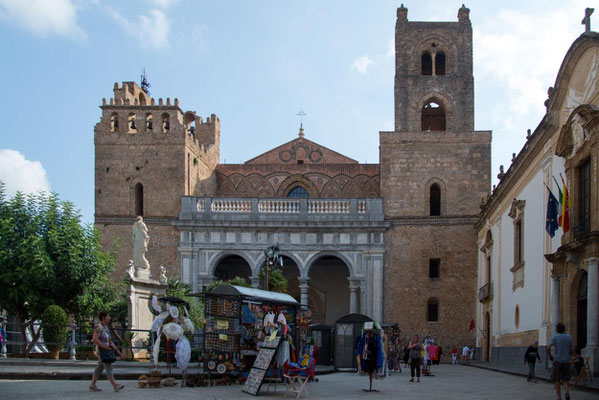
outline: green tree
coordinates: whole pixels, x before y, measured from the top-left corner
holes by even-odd
[[[26,329],[30,328],[34,340],[23,349],[26,356],[40,335],[39,328],[35,330],[34,321],[40,320],[45,309],[51,305],[58,305],[80,322],[108,304],[117,295],[109,275],[114,268],[114,256],[116,249],[110,252],[103,252],[100,236],[92,225],[82,225],[80,212],[69,201],[62,201],[54,194],[39,193],[32,195],[17,194],[8,200],[2,182],[0,182],[0,285],[3,291],[0,301],[0,307],[15,315],[21,323],[21,331],[24,338]]]
[[[68,317],[64,309],[56,305],[51,305],[47,307],[42,316],[41,328],[43,332],[44,340],[54,359],[58,359],[60,350],[64,347],[67,339],[67,331]]]
[[[277,268],[270,268],[268,278],[268,290],[283,293],[287,293],[288,281],[284,276],[282,270]],[[259,273],[259,276],[261,287],[264,287],[266,275],[265,268],[262,268]]]

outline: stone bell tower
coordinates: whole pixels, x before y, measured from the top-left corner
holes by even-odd
[[[474,342],[468,324],[475,315],[477,244],[474,228],[481,200],[490,190],[490,153],[491,131],[474,131],[474,92],[472,56],[472,29],[468,9],[463,5],[458,11],[456,22],[431,22],[409,21],[407,8],[402,5],[398,10],[395,30],[396,66],[394,86],[395,102],[395,131],[380,133],[381,194],[384,200],[385,219],[393,223],[385,235],[385,320],[399,323],[406,335],[430,334],[444,347]]]
[[[179,233],[172,224],[178,217],[181,207],[181,197],[193,195],[212,196],[216,189],[216,179],[213,172],[219,160],[220,132],[220,121],[214,114],[205,120],[192,111],[183,112],[177,99],[154,99],[134,82],[123,82],[120,86],[115,82],[113,99],[103,99],[101,119],[94,128],[95,162],[95,225],[102,235],[105,246],[109,248],[114,241],[120,241],[115,278],[123,277],[133,250],[131,227],[137,216],[142,216],[150,231],[147,258],[151,264],[152,276],[157,277],[160,265],[166,267],[168,276],[180,276],[178,254]]]

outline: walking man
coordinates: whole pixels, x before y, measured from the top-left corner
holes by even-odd
[[[541,364],[541,360],[539,355],[538,346],[538,341],[534,341],[528,348],[525,354],[524,359],[524,363],[528,365],[529,371],[527,379],[528,382],[532,381],[535,383],[537,382],[535,372],[535,366],[537,358]]]
[[[565,393],[565,400],[570,400],[569,390],[570,368],[570,364],[573,347],[573,340],[571,336],[565,333],[565,325],[561,322],[556,325],[557,334],[552,337],[548,349],[550,358],[553,362],[552,381],[554,382],[557,399],[561,400],[561,385],[563,382]],[[551,348],[554,348],[554,355],[551,357]]]
[[[465,364],[468,362],[469,358],[470,350],[468,346],[466,345],[465,345],[462,351],[462,363]]]

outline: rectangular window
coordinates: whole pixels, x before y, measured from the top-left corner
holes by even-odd
[[[429,302],[427,306],[427,316],[427,320],[431,322],[435,322],[438,321],[438,303],[434,302]]]
[[[429,278],[432,279],[439,279],[440,277],[440,259],[436,258],[432,258],[434,259],[429,259]]]
[[[491,266],[492,268],[491,261],[491,257],[489,254],[486,259],[487,272],[486,275],[486,283],[489,284],[491,283]]]
[[[522,230],[522,220],[520,219],[514,223],[514,255],[516,266],[522,262],[523,235]]]
[[[590,227],[590,170],[589,161],[587,160],[578,167],[578,209],[579,219],[578,217],[579,230],[581,233],[585,233],[589,231]]]

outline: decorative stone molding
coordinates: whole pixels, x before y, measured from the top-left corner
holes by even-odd
[[[510,210],[508,214],[512,219],[516,220],[521,218],[522,213],[523,213],[526,202],[525,200],[520,200],[514,199],[511,206]]]

